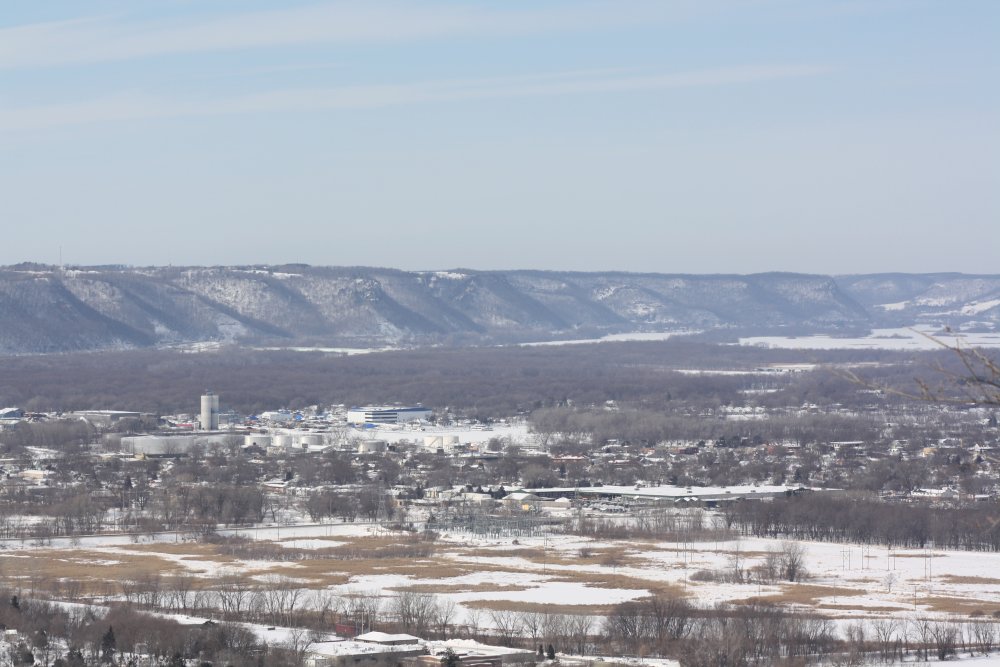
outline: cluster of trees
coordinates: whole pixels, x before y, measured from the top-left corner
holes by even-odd
[[[374,521],[380,518],[390,519],[394,518],[396,509],[393,500],[381,489],[377,486],[369,484],[360,486],[348,491],[326,489],[309,493],[304,500],[304,508],[314,522],[332,518],[338,518],[346,522],[353,522],[360,518],[369,521]],[[378,516],[380,508],[385,512],[383,517]]]
[[[780,607],[761,603],[738,606],[719,605],[691,623],[688,631],[677,644],[675,653],[685,667],[716,667],[723,665],[734,667],[748,667],[752,665],[793,663],[794,659],[814,658],[839,653],[841,649],[833,622],[810,614],[793,613]]]
[[[666,507],[644,509],[635,507],[627,518],[609,517],[581,517],[566,528],[567,533],[589,536],[599,540],[615,540],[650,539],[690,542],[697,542],[727,540],[735,537],[735,532],[715,521],[700,508],[693,508],[687,511]]]
[[[667,595],[658,595],[645,600],[616,605],[593,640],[598,650],[624,655],[674,657],[685,667],[747,667],[766,664],[805,664],[806,660],[846,666],[869,665],[876,661],[889,664],[915,658],[945,660],[958,654],[989,654],[997,648],[1000,629],[995,618],[977,615],[964,620],[936,621],[925,618],[902,619],[884,618],[853,622],[840,632],[832,621],[818,615],[789,610],[776,605],[758,602],[738,605],[721,604],[710,608],[696,608],[685,600]]]
[[[771,502],[742,502],[731,505],[724,509],[727,526],[744,534],[760,537],[779,537],[920,548],[932,544],[937,548],[993,551],[1000,551],[1000,511],[993,503],[967,505],[960,508],[936,507],[927,502],[890,502],[870,497],[840,497],[827,494],[804,494],[775,500]]]
[[[0,507],[0,537],[8,539],[33,539],[46,541],[56,537],[94,534],[109,528],[117,530],[142,533],[166,530],[212,531],[218,525],[245,525],[264,520],[265,511],[276,501],[256,486],[235,484],[201,485],[171,484],[164,487],[143,490],[141,496],[123,490],[117,493],[88,491],[84,488],[51,489],[49,493],[7,497]],[[50,521],[40,522],[25,519],[31,515],[48,517]],[[114,515],[107,513],[112,507],[122,510]]]
[[[667,441],[711,442],[723,447],[746,447],[771,442],[790,442],[802,444],[854,441],[874,442],[880,440],[885,423],[885,415],[800,413],[795,403],[796,409],[789,414],[784,408],[771,408],[766,420],[736,422],[724,419],[726,414],[676,409],[669,412],[647,408],[631,408],[615,410],[559,407],[539,409],[531,414],[530,419],[535,431],[550,438],[554,449],[565,449],[567,441],[601,444],[610,441],[651,444]]]
[[[22,422],[0,431],[0,442],[7,454],[23,454],[26,447],[39,447],[57,450],[64,454],[77,454],[82,447],[91,443],[97,434],[97,430],[85,421],[68,419],[48,422],[32,423]]]
[[[64,606],[22,596],[17,590],[0,590],[0,625],[18,633],[10,648],[10,665],[40,665],[56,667],[85,667],[104,664],[131,664],[139,654],[150,656],[158,665],[181,666],[196,659],[209,663],[286,667],[300,664],[292,646],[264,646],[251,631],[240,625],[210,622],[199,626],[182,625],[173,620],[140,612],[128,605],[113,605],[108,608],[84,606]]]
[[[615,647],[616,651],[623,654],[657,655],[670,655],[675,652],[677,643],[691,632],[695,619],[695,609],[686,599],[670,595],[655,595],[638,602],[628,602],[616,605],[605,621],[603,636],[605,642]]]
[[[195,355],[153,350],[0,359],[0,404],[15,404],[30,410],[127,409],[163,414],[196,410],[196,397],[208,386],[220,393],[226,405],[249,414],[281,404],[291,407],[336,403],[363,405],[388,401],[421,402],[427,405],[448,406],[469,415],[489,419],[548,406],[568,405],[602,405],[607,399],[650,408],[676,404],[706,406],[744,402],[739,391],[757,386],[759,378],[720,375],[702,376],[671,372],[686,369],[752,369],[769,363],[792,362],[833,363],[863,361],[901,362],[905,354],[875,351],[791,351],[720,345],[677,339],[671,341],[552,347],[454,348],[403,351],[338,358],[318,353],[236,350]],[[858,387],[823,372],[773,380],[779,388],[790,382],[797,386],[780,399],[786,403],[855,401]]]

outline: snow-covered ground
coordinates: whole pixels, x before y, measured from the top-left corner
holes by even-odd
[[[339,577],[334,581],[317,578],[316,560],[268,561],[215,556],[210,546],[186,541],[176,534],[145,535],[137,545],[127,536],[86,536],[74,542],[56,540],[44,547],[18,541],[8,541],[0,555],[0,567],[10,574],[19,558],[47,559],[87,566],[90,576],[114,579],[117,568],[126,567],[134,559],[160,558],[165,569],[179,568],[205,580],[239,574],[263,581],[274,575],[310,591],[326,591],[334,595],[375,591],[388,598],[397,589],[428,591],[456,604],[460,624],[474,607],[489,610],[499,604],[534,610],[541,604],[558,604],[564,611],[606,606],[646,597],[653,591],[671,589],[703,606],[759,598],[819,611],[842,622],[879,616],[950,618],[966,618],[977,610],[987,616],[1000,608],[1000,553],[866,547],[851,544],[797,541],[809,576],[804,582],[728,583],[724,580],[739,566],[749,572],[789,544],[782,540],[749,538],[728,541],[684,542],[597,539],[557,534],[502,539],[481,537],[462,532],[446,532],[439,537],[432,555],[409,560],[401,571],[372,560],[371,567],[357,569],[357,561],[322,560],[321,575]],[[393,539],[373,524],[314,524],[293,526],[263,526],[226,532],[291,548],[314,550],[374,539]],[[488,613],[480,622],[489,625]]]
[[[637,332],[613,334],[609,334],[600,338],[590,339],[580,339],[549,341],[525,343],[519,345],[523,347],[548,346],[555,346],[612,342],[649,341],[663,341],[676,336],[693,335],[702,332],[699,330],[679,330],[666,332]]]
[[[325,347],[319,346],[271,346],[269,347],[254,347],[250,349],[261,351],[282,351],[305,352],[318,352],[326,354],[331,354],[347,356],[351,356],[398,350],[402,348],[389,346],[374,348]]]
[[[941,349],[942,342],[950,346],[973,347],[1000,347],[1000,333],[943,333],[937,328],[922,325],[910,328],[876,329],[866,337],[835,337],[827,335],[818,335],[794,337],[766,336],[739,338],[740,345],[759,346],[782,349],[871,349],[894,350],[930,350]]]

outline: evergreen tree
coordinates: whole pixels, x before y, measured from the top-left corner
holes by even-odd
[[[86,661],[80,648],[72,648],[68,653],[65,663],[69,667],[85,667]]]
[[[459,667],[461,663],[461,660],[458,654],[454,652],[451,648],[447,648],[442,657],[442,667]]]
[[[114,655],[116,648],[116,639],[113,631],[113,627],[109,626],[108,630],[103,636],[101,640],[101,657],[103,662],[111,663],[114,659]]]
[[[35,665],[35,658],[32,651],[24,643],[20,643],[12,652],[13,664],[18,666],[25,665]]]

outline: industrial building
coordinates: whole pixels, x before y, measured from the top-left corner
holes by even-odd
[[[69,413],[74,417],[82,419],[97,427],[107,427],[123,419],[138,419],[144,416],[151,416],[135,411],[97,410],[84,410]]]
[[[605,486],[540,488],[525,490],[538,498],[553,499],[564,497],[573,498],[586,498],[618,501],[622,500],[651,502],[666,501],[677,503],[702,502],[713,504],[748,499],[757,499],[785,497],[811,490],[800,486],[766,485],[756,486],[700,487],[689,487],[662,485],[658,486],[625,486],[603,485]]]
[[[340,639],[333,641],[317,642],[309,646],[305,661],[306,667],[441,667],[445,664],[444,659],[450,649],[460,667],[487,667],[530,666],[536,664],[536,654],[531,650],[487,645],[469,640],[455,640],[428,642],[409,634],[388,634],[380,632],[369,632],[349,640]]]
[[[412,407],[384,407],[369,406],[365,407],[351,407],[346,414],[348,423],[357,425],[370,424],[393,424],[409,422],[419,420],[428,420],[432,414],[431,410],[420,406]]]
[[[351,640],[338,639],[333,641],[317,642],[310,645],[305,661],[306,667],[397,667],[403,658],[420,656],[426,653],[426,648],[419,638],[408,635],[391,635],[370,632]]]

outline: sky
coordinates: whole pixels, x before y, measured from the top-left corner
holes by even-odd
[[[0,5],[0,263],[170,265],[307,264],[384,266],[411,270],[455,268],[712,273],[791,271],[828,274],[945,271],[1000,274],[1000,4],[994,0],[366,0],[355,2],[232,0],[20,0]]]

